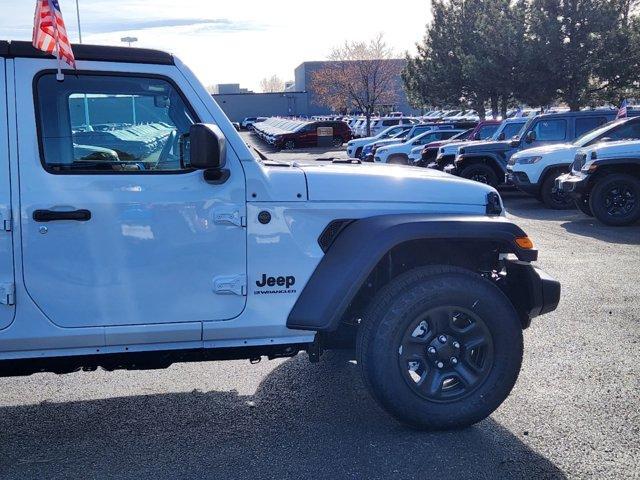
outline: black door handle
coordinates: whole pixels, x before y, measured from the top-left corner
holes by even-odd
[[[45,222],[61,220],[87,221],[91,219],[91,212],[86,209],[78,209],[80,210],[66,211],[42,210],[35,210],[33,213],[33,219],[37,222]]]

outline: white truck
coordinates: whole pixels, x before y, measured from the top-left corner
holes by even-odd
[[[0,42],[0,200],[0,375],[25,375],[43,371],[65,373],[79,370],[164,368],[175,362],[288,357],[304,351],[316,362],[325,349],[346,348],[354,351],[366,384],[378,402],[399,421],[423,429],[447,429],[472,424],[488,416],[506,398],[518,377],[523,351],[523,331],[534,317],[556,309],[561,285],[532,264],[538,255],[526,233],[506,218],[500,195],[489,186],[429,170],[385,165],[364,165],[352,160],[310,165],[277,162],[253,154],[204,87],[178,58],[163,52],[132,48],[74,45],[78,70],[65,70],[63,82],[56,79],[56,61],[25,42]]]

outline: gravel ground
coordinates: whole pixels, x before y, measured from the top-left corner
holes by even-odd
[[[521,376],[511,396],[490,418],[473,427],[450,433],[425,433],[409,430],[395,423],[373,403],[361,383],[357,367],[345,355],[328,353],[319,364],[309,364],[305,356],[251,365],[246,361],[176,365],[162,371],[77,373],[68,375],[39,374],[28,377],[0,379],[0,479],[137,478],[172,479],[178,478],[257,479],[322,478],[340,479],[479,478],[640,478],[640,344],[640,225],[626,228],[604,227],[576,212],[545,211],[534,199],[512,192],[503,195],[511,215],[535,241],[540,251],[540,265],[562,282],[563,294],[559,310],[536,320],[525,334],[525,356]],[[282,159],[323,157],[332,152],[288,153],[277,156]]]

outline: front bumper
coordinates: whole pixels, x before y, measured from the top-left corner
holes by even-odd
[[[589,191],[588,175],[567,173],[556,178],[555,182],[555,186],[557,190],[570,196],[576,200],[581,200]]]
[[[561,289],[560,283],[541,269],[528,263],[515,260],[509,260],[506,265],[508,284],[506,292],[521,316],[525,327],[529,326],[531,319],[550,312],[556,309],[560,301]]]
[[[528,175],[524,172],[520,171],[515,172],[508,165],[507,169],[507,173],[505,175],[505,182],[507,185],[511,185],[526,193],[531,195],[535,195],[539,192],[540,186],[538,183],[534,183],[530,182]]]
[[[454,175],[457,175],[457,169],[455,165],[453,164],[448,164],[450,165],[446,165],[443,170],[446,174],[447,173]]]

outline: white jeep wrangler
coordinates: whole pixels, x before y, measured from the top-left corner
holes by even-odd
[[[505,218],[501,197],[490,187],[434,171],[386,165],[362,165],[356,161],[337,161],[322,165],[285,164],[254,156],[208,92],[178,59],[161,51],[76,44],[77,71],[64,71],[64,81],[56,80],[56,61],[25,42],[0,42],[0,170],[0,204],[4,230],[0,237],[0,375],[23,375],[43,371],[63,373],[79,370],[163,368],[175,362],[291,356],[305,350],[313,362],[328,348],[354,348],[366,383],[379,403],[399,421],[422,428],[441,429],[469,425],[486,417],[506,398],[518,377],[523,351],[523,331],[534,317],[557,308],[561,286],[531,264],[538,256],[524,232]]]

